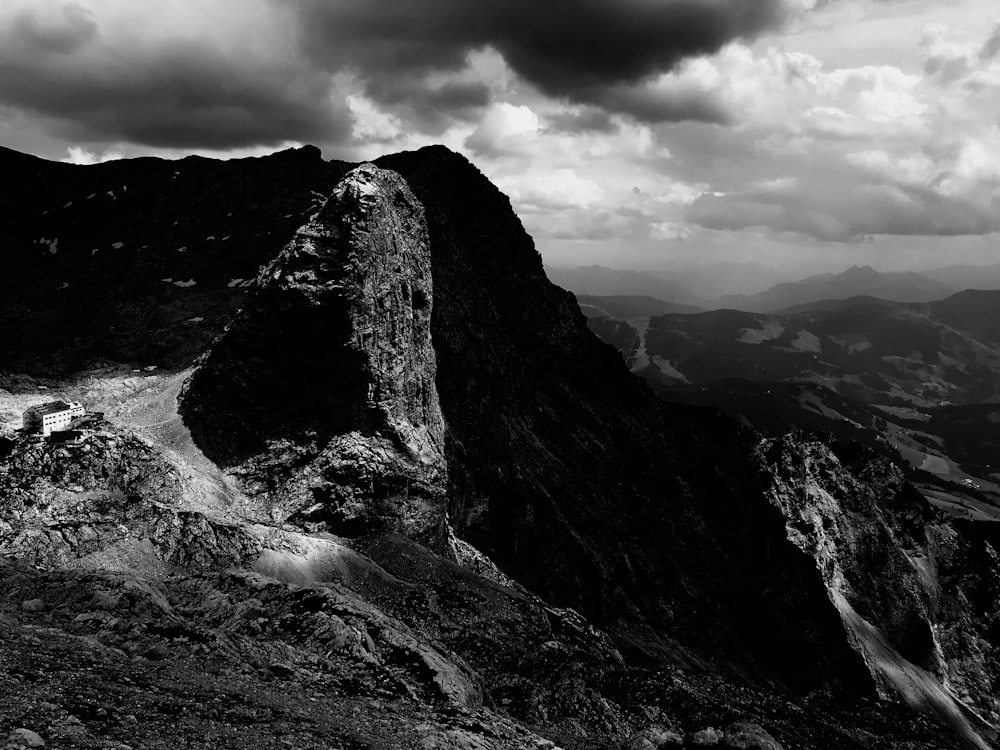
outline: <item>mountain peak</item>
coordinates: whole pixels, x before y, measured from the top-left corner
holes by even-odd
[[[307,144],[300,147],[295,147],[276,152],[269,157],[285,161],[293,161],[310,163],[315,162],[322,161],[322,152],[316,145]]]
[[[837,276],[840,278],[847,279],[873,279],[878,278],[882,275],[875,269],[868,265],[858,266],[860,265],[854,265]]]
[[[424,539],[443,524],[444,425],[435,384],[436,364],[430,331],[432,295],[429,247],[423,209],[399,174],[366,163],[349,172],[276,258],[258,276],[248,304],[190,380],[183,399],[185,418],[206,455],[242,476],[245,492],[267,503],[282,498],[270,512],[348,534],[377,525]]]

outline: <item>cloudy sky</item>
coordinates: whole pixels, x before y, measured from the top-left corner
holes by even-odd
[[[761,261],[790,273],[867,263],[882,268],[927,267],[957,262],[1000,262],[1000,9],[993,0],[157,0],[0,0],[0,144],[49,158],[85,162],[144,154],[246,156],[304,143],[317,143],[328,157],[358,160],[439,141],[467,155],[507,193],[550,264],[661,268],[693,258]]]

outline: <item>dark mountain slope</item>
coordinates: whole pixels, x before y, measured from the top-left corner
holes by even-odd
[[[646,296],[632,296],[628,295],[614,296],[601,296],[577,294],[577,299],[583,311],[588,318],[597,317],[630,318],[637,317],[650,317],[674,313],[692,313],[703,312],[702,308],[691,305],[681,305]]]
[[[457,530],[523,583],[557,602],[578,607],[602,624],[617,625],[619,632],[657,641],[667,634],[776,679],[809,682],[814,678],[784,658],[814,637],[824,641],[830,627],[822,597],[811,599],[809,575],[775,545],[772,558],[754,560],[760,539],[783,534],[781,522],[766,505],[747,499],[748,489],[759,479],[747,457],[748,434],[740,434],[731,423],[702,411],[665,410],[646,387],[629,375],[614,353],[589,334],[572,296],[547,281],[538,255],[505,198],[465,160],[440,148],[380,160],[405,177],[427,210],[435,288],[432,330],[438,361],[438,389],[448,429],[451,516]],[[805,638],[791,624],[795,607],[815,610],[815,629]],[[775,578],[788,580],[797,600],[763,602]],[[725,624],[710,633],[703,625],[703,616]],[[761,612],[763,620],[741,618],[745,611]],[[759,653],[748,666],[738,654]],[[829,655],[813,655],[825,664]]]
[[[147,158],[112,162],[86,167],[45,161],[4,149],[0,153],[0,173],[5,185],[4,223],[0,227],[0,273],[9,280],[0,299],[0,367],[48,375],[82,369],[104,360],[175,367],[186,366],[207,347],[246,298],[246,285],[277,252],[346,170],[346,165],[323,161],[317,148],[306,147],[267,157],[221,162],[192,156],[178,161]]]
[[[547,275],[555,283],[578,294],[606,296],[620,296],[641,295],[676,303],[695,305],[703,304],[703,300],[689,290],[681,281],[652,272],[615,269],[597,265],[572,268],[546,268]]]
[[[989,291],[967,290],[942,300],[930,303],[928,307],[941,321],[958,330],[968,332],[984,341],[992,343],[1000,343],[1000,291]]]

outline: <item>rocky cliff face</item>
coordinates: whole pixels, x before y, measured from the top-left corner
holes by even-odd
[[[459,533],[490,556],[505,572],[554,603],[577,608],[640,654],[690,664],[710,663],[762,682],[808,691],[821,685],[859,693],[872,689],[862,663],[845,644],[840,624],[816,573],[786,542],[782,517],[761,495],[766,481],[752,455],[756,437],[713,413],[666,406],[624,368],[619,356],[590,333],[572,295],[548,282],[533,244],[510,207],[509,201],[467,161],[443,148],[432,148],[379,160],[405,177],[427,212],[435,290],[432,330],[438,361],[438,388],[448,429],[449,511]]]
[[[241,481],[242,488],[272,519],[295,521],[351,536],[378,528],[443,543],[445,508],[444,425],[435,384],[436,362],[431,340],[432,278],[424,210],[398,175],[366,164],[345,175],[324,206],[303,225],[275,260],[262,269],[246,306],[194,374],[183,398],[183,416],[207,455]]]
[[[996,630],[1000,613],[997,596],[1000,591],[1000,563],[996,551],[1000,536],[997,524],[957,522],[934,508],[903,479],[902,470],[861,447],[797,435],[763,442],[759,452],[775,478],[767,494],[786,517],[789,540],[813,558],[855,648],[863,655],[884,696],[900,696],[916,707],[934,711],[976,746],[984,747],[976,733],[992,735],[1000,717],[996,686]]]

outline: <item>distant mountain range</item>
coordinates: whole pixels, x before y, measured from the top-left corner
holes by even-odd
[[[955,265],[919,272],[923,277],[947,284],[958,289],[974,289],[985,290],[1000,289],[1000,263],[985,266]]]
[[[800,281],[779,284],[763,292],[752,295],[732,295],[715,300],[711,307],[724,309],[729,308],[753,312],[768,312],[829,299],[847,299],[860,296],[868,296],[896,302],[927,302],[943,298],[959,290],[948,284],[925,277],[913,272],[880,272],[868,266],[854,266],[839,274],[825,274],[809,277]]]
[[[1000,469],[993,466],[1000,444],[1000,291],[967,290],[935,302],[901,303],[866,296],[804,305],[769,314],[730,310],[644,316],[629,313],[655,309],[653,305],[623,304],[620,298],[589,297],[581,305],[595,334],[621,352],[631,370],[649,381],[667,401],[714,407],[767,434],[780,435],[794,429],[828,431],[843,439],[857,439],[907,465],[927,482],[974,489],[1000,501]],[[872,277],[867,269],[852,269],[851,277]],[[619,317],[595,314],[598,309],[621,313]]]
[[[553,283],[579,295],[622,296],[641,296],[652,297],[666,302],[704,306],[705,301],[692,293],[683,283],[665,278],[649,272],[615,269],[597,265],[566,269],[546,267],[546,274]]]
[[[596,317],[604,317],[624,319],[639,317],[650,317],[676,313],[686,314],[704,312],[704,308],[693,305],[684,305],[667,302],[653,297],[637,295],[606,296],[584,295],[577,295],[577,300],[581,308],[589,318]]]
[[[922,303],[943,299],[963,289],[1000,290],[1000,264],[985,267],[953,266],[918,273],[911,271],[899,272],[879,271],[869,266],[854,266],[840,273],[825,273],[794,281],[782,281],[754,293],[727,294],[713,297],[703,296],[708,288],[704,278],[716,272],[730,285],[734,273],[744,272],[749,280],[744,288],[752,288],[768,277],[766,267],[755,264],[713,264],[696,273],[689,268],[680,270],[675,274],[614,269],[601,266],[589,266],[572,269],[546,269],[550,279],[578,295],[623,298],[650,298],[675,306],[669,312],[696,312],[700,310],[729,309],[763,313],[793,310],[840,300],[866,296],[900,303]],[[655,315],[646,302],[641,314]]]

